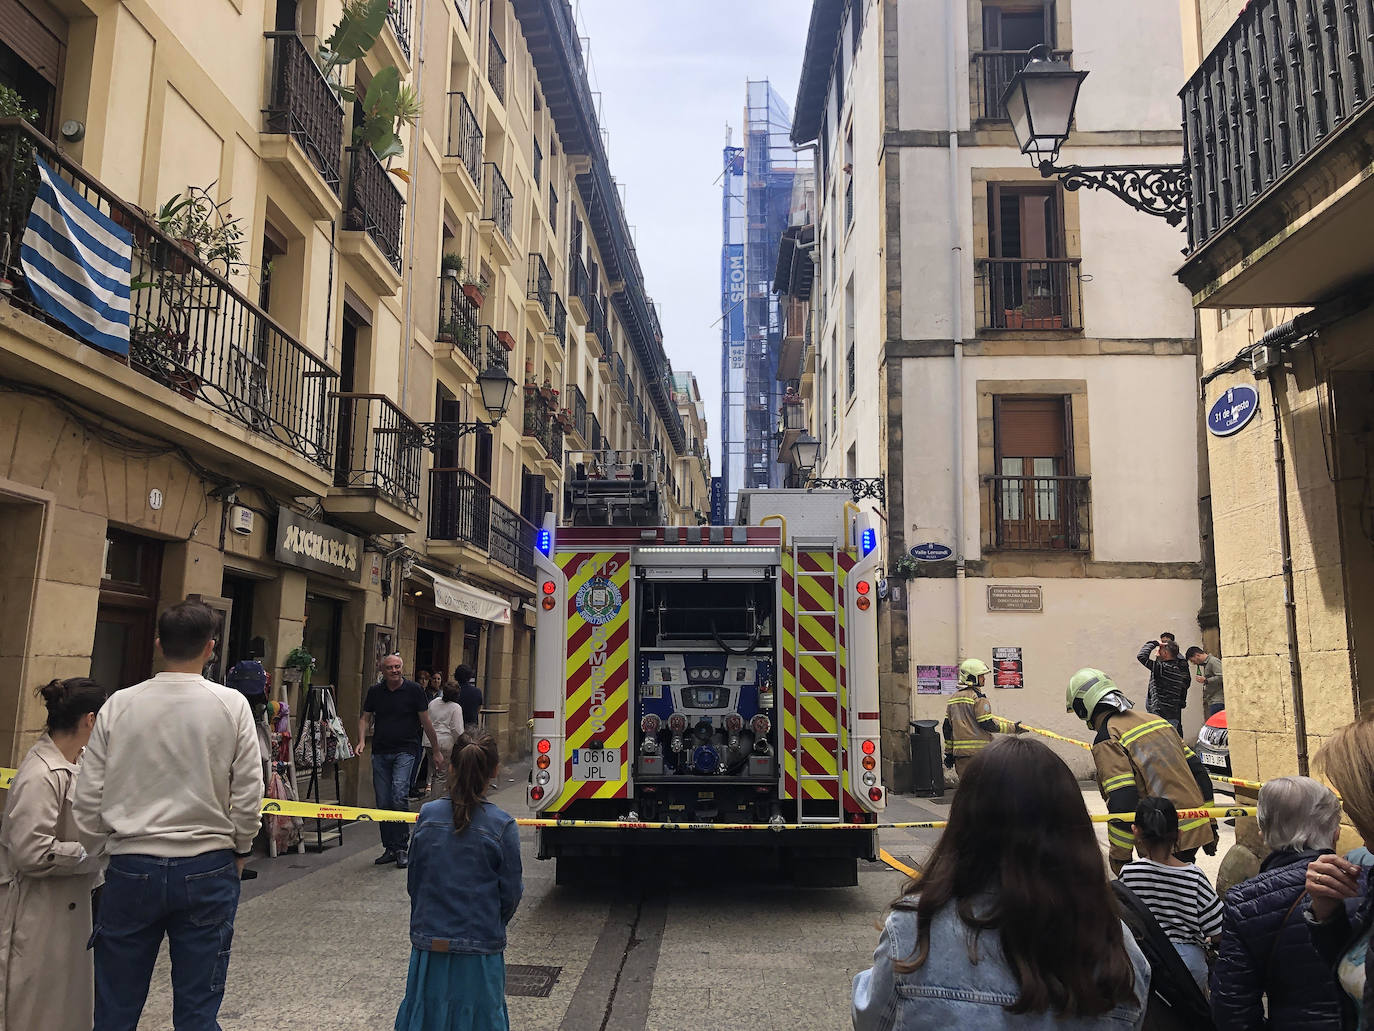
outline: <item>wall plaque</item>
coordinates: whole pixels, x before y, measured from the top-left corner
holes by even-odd
[[[1041,612],[1043,608],[1042,589],[1041,585],[993,585],[987,587],[987,611],[1004,611]]]

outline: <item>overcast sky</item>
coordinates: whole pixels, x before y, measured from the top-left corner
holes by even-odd
[[[575,0],[581,33],[590,38],[591,87],[601,93],[601,126],[609,132],[610,171],[624,188],[626,210],[650,294],[659,306],[666,348],[675,370],[695,372],[705,400],[713,464],[719,461],[720,383],[720,328],[721,168],[728,123],[739,146],[747,80],[768,78],[790,107],[794,100],[811,5],[807,0]]]

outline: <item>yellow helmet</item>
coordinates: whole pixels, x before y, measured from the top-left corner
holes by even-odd
[[[968,658],[959,665],[958,682],[962,687],[977,686],[979,678],[992,672],[985,662],[977,658]]]
[[[1066,711],[1076,712],[1085,722],[1091,723],[1092,715],[1098,706],[1103,703],[1113,704],[1119,709],[1129,709],[1131,705],[1108,674],[1096,668],[1082,668],[1072,675],[1068,684],[1066,695]]]

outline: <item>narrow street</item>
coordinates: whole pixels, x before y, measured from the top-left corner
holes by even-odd
[[[523,1031],[699,1031],[704,1028],[758,1031],[839,1031],[848,1027],[852,976],[870,964],[883,909],[901,889],[905,876],[881,864],[862,864],[857,888],[800,889],[734,873],[729,854],[705,853],[691,881],[662,879],[647,889],[620,883],[590,888],[556,887],[553,863],[534,860],[532,829],[522,831],[525,895],[510,929],[506,956],[511,1027]],[[406,877],[393,867],[374,867],[378,837],[371,826],[348,827],[342,849],[253,861],[262,876],[245,885],[221,1022],[224,1031],[357,1031],[390,1028],[404,991],[409,953]],[[883,847],[900,861],[922,861],[939,836],[935,830],[893,830],[883,834]],[[170,1027],[171,995],[165,950],[140,1028],[155,1031]],[[949,805],[893,795],[886,818],[896,821],[944,819]],[[496,802],[515,816],[524,816],[523,789],[527,766],[504,771]],[[1217,858],[1198,857],[1211,878],[1234,835],[1225,827]],[[1084,794],[1092,811],[1103,811],[1095,789]]]

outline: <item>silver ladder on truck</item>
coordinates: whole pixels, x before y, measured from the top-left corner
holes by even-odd
[[[796,726],[797,818],[799,823],[841,823],[844,817],[844,769],[843,736],[845,732],[839,687],[842,674],[839,647],[841,619],[839,553],[835,538],[809,541],[794,539],[791,546],[796,684],[794,717]],[[814,700],[823,709],[834,714],[835,734],[808,730],[803,720],[803,699]],[[808,743],[813,744],[812,755],[821,753],[834,762],[834,773],[808,773],[803,762]],[[829,680],[829,690],[823,690],[825,678],[809,686],[803,675],[803,664],[808,658],[823,669],[828,665],[833,674]],[[824,648],[825,640],[802,641],[803,618],[813,620],[822,631],[828,631],[830,648]],[[829,556],[828,570],[804,570],[801,560],[804,553]],[[833,794],[833,800],[809,798],[806,789],[808,784],[820,787],[826,795]],[[813,591],[803,588],[803,580],[819,588]]]

